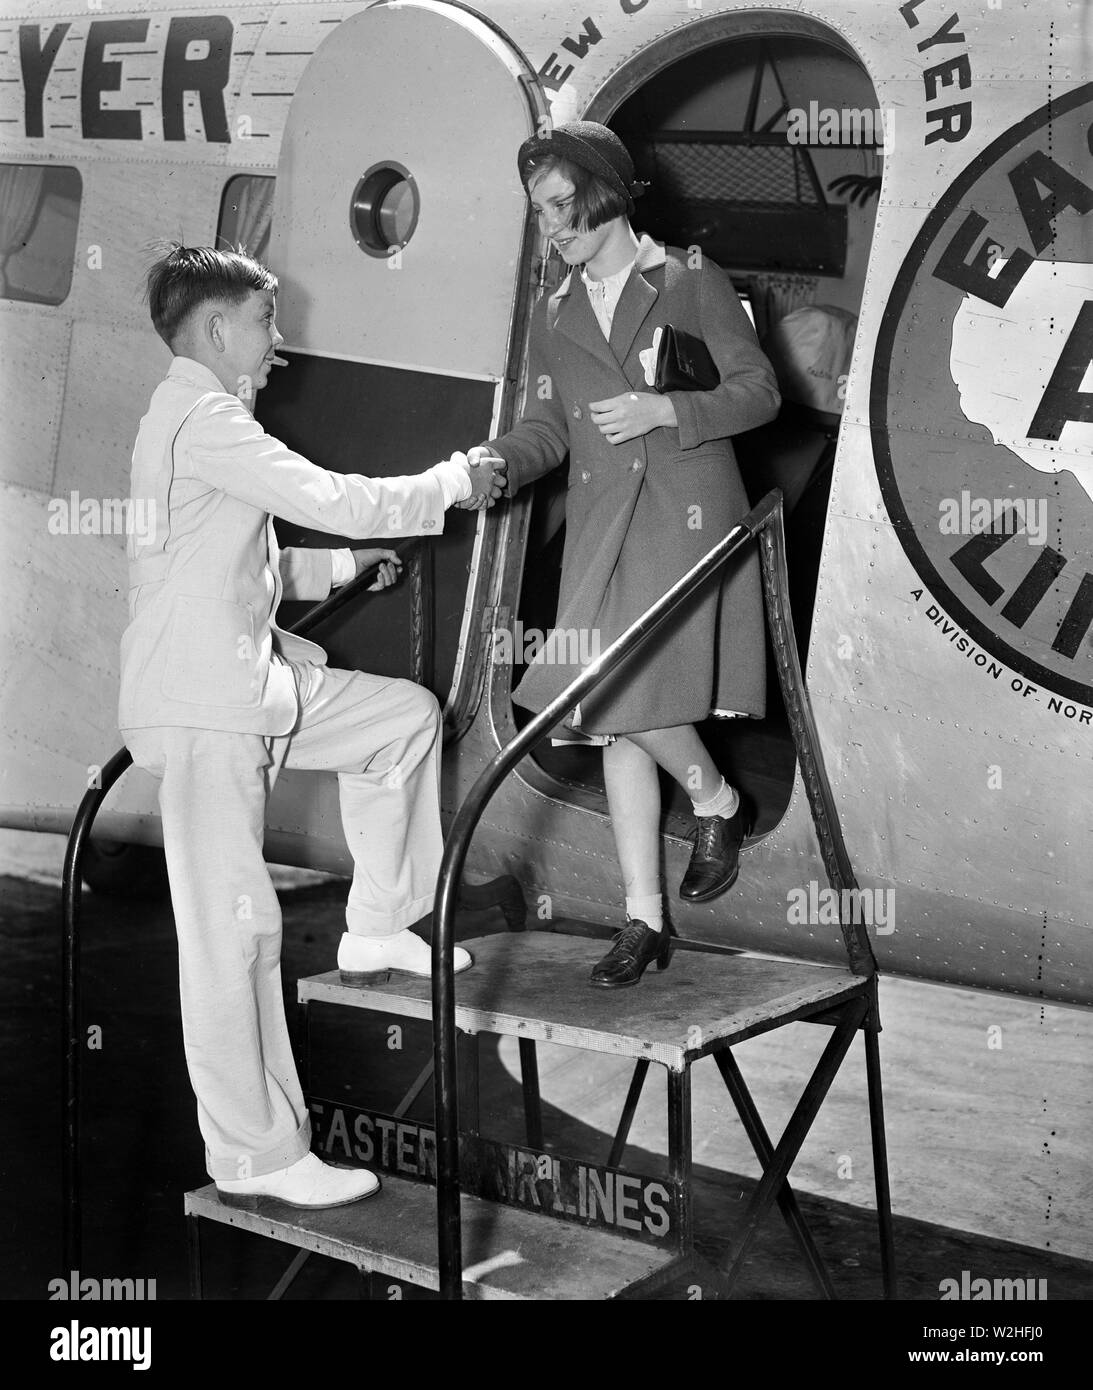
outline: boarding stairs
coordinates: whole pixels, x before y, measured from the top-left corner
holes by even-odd
[[[650,970],[636,990],[593,990],[586,981],[605,944],[555,922],[552,930],[526,930],[522,890],[509,876],[473,888],[461,879],[473,831],[501,781],[560,719],[743,545],[758,541],[771,643],[828,882],[839,891],[857,887],[841,832],[800,667],[789,608],[780,494],[775,490],[491,760],[455,817],[445,846],[433,916],[433,980],[386,971],[364,985],[344,985],[335,971],[298,981],[305,1042],[301,1068],[318,1151],[333,1162],[360,1163],[382,1173],[383,1191],[374,1201],[308,1214],[267,1200],[255,1213],[220,1204],[213,1184],[185,1194],[193,1296],[203,1297],[202,1222],[218,1223],[293,1246],[297,1253],[269,1297],[280,1297],[311,1253],[342,1260],[360,1272],[366,1297],[440,1296],[446,1299],[645,1299],[683,1288],[702,1298],[730,1297],[771,1206],[778,1206],[821,1298],[836,1297],[834,1285],[788,1180],[790,1169],[858,1030],[863,1033],[884,1297],[895,1297],[894,1254],[882,1104],[876,962],[863,924],[841,906],[845,967],[705,951],[680,942],[665,975]],[[410,1088],[386,1113],[311,1094],[309,1064],[317,1006],[362,1011],[388,1020],[432,1020],[433,1048]],[[691,1066],[711,1055],[763,1172],[734,1229],[728,1259],[713,1265],[696,1251],[692,1198]],[[536,1045],[542,1041],[633,1060],[633,1072],[611,1147],[603,1162],[559,1154],[543,1132]],[[769,1136],[733,1053],[739,1043],[797,1020],[829,1028],[830,1037],[778,1142]],[[521,1146],[483,1134],[478,1095],[479,1040],[488,1035],[518,1039],[525,1132]],[[621,1167],[642,1089],[652,1066],[664,1067],[667,1093],[667,1174],[641,1174]],[[476,963],[455,982],[452,967],[456,910],[499,906],[509,931],[462,942]],[[432,1122],[412,1118],[411,1111],[431,1080],[435,1102]],[[75,1153],[71,1154],[65,1182],[74,1182]]]

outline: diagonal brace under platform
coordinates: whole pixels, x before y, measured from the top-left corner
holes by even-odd
[[[739,1115],[742,1123],[762,1168],[766,1169],[772,1161],[774,1148],[731,1049],[725,1048],[714,1054],[715,1061]],[[798,1205],[796,1198],[787,1178],[778,1189],[776,1199],[783,1216],[823,1297],[833,1300],[836,1296],[828,1271]]]
[[[814,1070],[777,1146],[774,1151],[745,1213],[742,1232],[735,1241],[726,1276],[726,1291],[730,1293],[741,1272],[746,1255],[772,1202],[785,1184],[788,1173],[802,1146],[859,1027],[869,1011],[870,1001],[864,996],[848,1002],[844,1007],[843,1015]]]

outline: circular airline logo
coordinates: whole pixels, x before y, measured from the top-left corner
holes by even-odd
[[[986,148],[942,196],[906,255],[881,322],[871,383],[870,424],[880,487],[897,535],[925,587],[971,641],[1045,690],[1093,705],[1093,198],[1090,167],[1093,84],[1086,84],[1029,115]]]

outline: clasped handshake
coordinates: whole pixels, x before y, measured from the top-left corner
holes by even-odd
[[[459,508],[478,510],[491,507],[505,491],[507,480],[506,475],[507,465],[506,461],[490,451],[487,446],[473,446],[465,456],[457,453],[452,456],[453,461],[461,461],[465,457],[467,470],[472,489],[469,497],[454,504]]]

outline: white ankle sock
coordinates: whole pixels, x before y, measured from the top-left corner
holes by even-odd
[[[663,931],[663,912],[662,897],[660,893],[625,898],[625,905],[628,918],[642,921],[651,929],[658,932]]]
[[[736,790],[727,783],[726,779],[722,777],[720,788],[707,802],[692,802],[694,813],[697,817],[720,816],[724,818],[729,818],[735,814],[739,806],[739,798]]]

